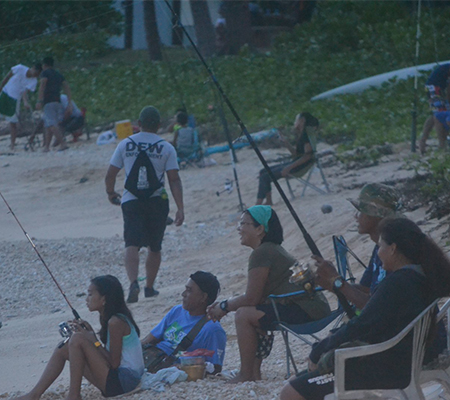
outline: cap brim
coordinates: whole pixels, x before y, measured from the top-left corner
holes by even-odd
[[[360,205],[358,200],[348,198],[347,200],[359,211],[360,211]]]

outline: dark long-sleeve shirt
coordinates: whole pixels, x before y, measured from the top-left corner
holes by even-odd
[[[311,361],[317,363],[321,355],[330,350],[335,349],[344,343],[354,340],[359,340],[371,344],[380,343],[394,337],[414,319],[432,301],[425,276],[414,267],[406,266],[392,273],[382,281],[359,316],[353,319],[339,329],[333,334],[315,345],[310,354]],[[412,334],[410,334],[392,349],[370,357],[370,368],[376,376],[378,371],[385,374],[387,369],[391,371],[393,365],[399,376],[405,377],[410,373],[412,342]]]

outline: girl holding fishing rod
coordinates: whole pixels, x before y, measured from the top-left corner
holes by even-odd
[[[67,360],[70,364],[70,385],[67,400],[81,400],[81,382],[83,376],[100,390],[105,397],[117,396],[134,390],[138,385],[144,370],[144,364],[139,336],[140,332],[125,302],[123,289],[121,284],[117,278],[111,275],[103,275],[91,280],[86,300],[86,304],[90,312],[98,311],[101,327],[98,333],[100,342],[90,323],[80,320],[74,320],[69,322],[71,333],[69,340],[60,344],[55,350],[38,382],[30,392],[18,399],[23,400],[34,400],[39,399],[52,383],[56,380],[63,370]]]

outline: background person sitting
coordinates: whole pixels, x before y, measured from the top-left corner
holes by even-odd
[[[297,115],[295,121],[293,130],[295,134],[295,138],[296,142],[294,146],[289,143],[285,137],[280,134],[280,140],[290,152],[292,157],[291,161],[275,165],[270,167],[276,179],[280,179],[282,177],[286,177],[291,174],[296,174],[300,176],[310,168],[314,162],[315,140],[312,136],[313,132],[319,127],[319,121],[308,112],[304,112]],[[271,178],[265,169],[261,169],[259,176],[259,183],[256,204],[258,205],[263,204],[264,200],[266,205],[272,205],[271,184]]]
[[[176,119],[178,128],[174,132],[173,145],[177,151],[178,157],[182,158],[186,158],[190,156],[196,150],[195,147],[196,141],[195,136],[195,132],[194,128],[188,126],[188,117],[187,113],[183,112],[177,112]]]
[[[220,290],[220,285],[216,277],[211,273],[202,271],[198,271],[191,275],[186,284],[185,289],[182,294],[182,305],[178,305],[172,308],[169,312],[162,320],[142,341],[142,345],[148,344],[152,344],[164,351],[167,355],[171,355],[180,342],[190,331],[196,324],[200,320],[206,315],[206,308],[215,301]],[[206,349],[215,351],[213,357],[206,357],[206,361],[211,362],[215,366],[214,374],[221,371],[225,354],[226,340],[226,334],[221,325],[208,321],[202,328],[187,351],[192,351],[198,349]]]
[[[273,307],[267,296],[273,294],[278,295],[300,291],[299,287],[289,282],[291,274],[290,267],[297,261],[280,245],[283,241],[283,230],[277,215],[271,207],[259,205],[251,207],[242,214],[238,229],[242,245],[247,246],[253,249],[249,259],[247,288],[244,294],[212,305],[208,310],[208,315],[213,321],[218,321],[230,311],[236,311],[235,321],[241,364],[239,375],[228,382],[233,383],[245,381],[261,380],[260,370],[262,359],[267,357],[270,353],[273,341],[273,336],[266,333],[273,328],[272,323],[277,320]],[[301,295],[284,299],[277,304],[278,313],[282,321],[292,324],[299,324],[314,321],[329,315],[330,309],[326,299],[320,292],[312,295]]]
[[[73,100],[71,100],[71,113],[70,111],[67,113],[69,103],[67,95],[61,94],[60,98],[64,111],[64,119],[60,125],[63,131],[70,132],[73,136],[73,141],[76,142],[78,137],[82,135],[82,128],[85,122],[85,119],[81,110],[77,106]]]
[[[437,298],[450,295],[450,262],[441,249],[413,222],[405,218],[384,219],[380,226],[380,245],[378,254],[383,264],[383,268],[390,273],[380,284],[359,316],[353,319],[313,347],[309,357],[309,370],[299,374],[284,386],[281,393],[281,400],[318,400],[333,392],[334,382],[334,370],[318,364],[321,356],[345,343],[358,340],[370,344],[381,343],[394,337],[430,304]],[[386,351],[370,356],[347,360],[345,389],[350,390],[405,388],[411,379],[411,355],[413,343],[413,335],[408,335],[394,347]],[[313,256],[319,266],[326,261],[319,257]]]

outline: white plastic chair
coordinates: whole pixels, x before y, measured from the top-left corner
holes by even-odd
[[[445,369],[441,368],[426,370],[422,370],[420,377],[420,383],[427,383],[431,381],[435,381],[441,383],[445,387],[448,392],[450,392],[450,366]],[[445,302],[436,317],[437,322],[441,321],[447,315],[447,324],[446,328],[447,336],[447,350],[450,350],[450,299]]]
[[[326,396],[324,400],[337,400],[381,398],[398,398],[406,400],[426,400],[420,386],[420,380],[427,336],[437,302],[436,300],[429,306],[398,334],[393,338],[381,343],[358,347],[341,349],[335,350],[335,376],[334,393]],[[403,389],[383,389],[349,390],[345,390],[345,363],[347,359],[360,357],[379,353],[387,350],[398,344],[410,331],[413,331],[413,339],[411,377],[409,385]]]

